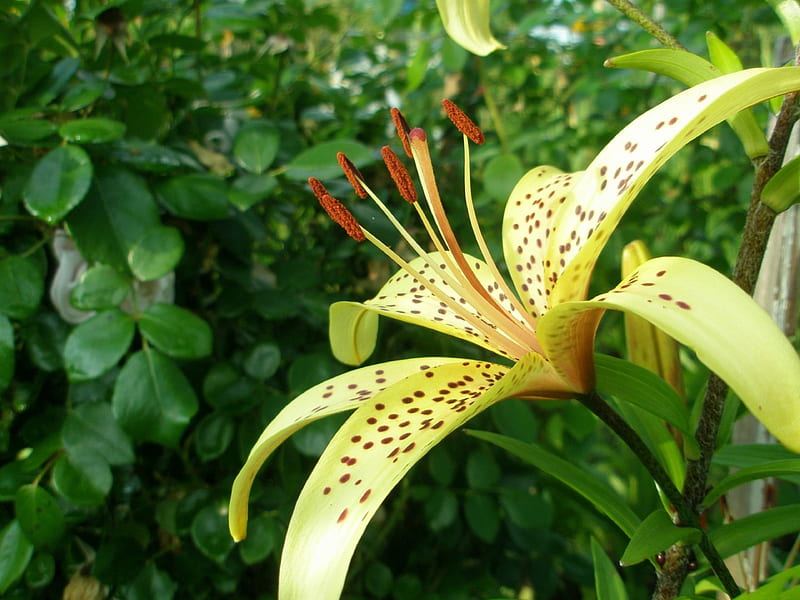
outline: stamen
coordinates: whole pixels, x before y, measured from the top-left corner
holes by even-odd
[[[484,134],[481,130],[456,104],[446,98],[442,103],[448,117],[458,129],[472,141],[481,146],[485,140]]]
[[[359,181],[364,181],[364,178],[356,166],[348,159],[344,153],[338,151],[337,156],[338,162],[342,170],[358,196],[363,199],[367,198],[367,194]]]
[[[310,186],[317,199],[321,200],[322,196],[326,195],[330,195],[324,185],[316,178],[311,177],[307,180]]]
[[[320,204],[332,220],[342,227],[350,237],[359,242],[365,241],[366,238],[362,229],[353,215],[336,199],[326,193],[319,198]]]
[[[397,156],[388,145],[381,148],[382,156],[390,175],[394,181],[402,197],[409,203],[415,203],[418,197],[412,179],[410,175]]]
[[[411,147],[408,138],[408,133],[410,130],[408,123],[398,108],[393,108],[389,110],[397,131],[398,136],[401,140],[406,155],[410,158],[412,157]]]

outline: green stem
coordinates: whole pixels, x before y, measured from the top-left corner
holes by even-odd
[[[580,401],[620,437],[642,463],[657,483],[674,508],[682,524],[698,529],[702,535],[699,545],[714,572],[717,576],[728,594],[732,597],[739,596],[739,588],[726,566],[721,556],[710,540],[701,526],[698,516],[674,484],[665,470],[642,439],[630,425],[597,394],[593,393],[580,397]],[[687,550],[683,553],[673,552],[673,559],[678,565],[683,564],[683,575],[679,580],[678,590],[688,568],[688,547],[679,546]]]
[[[631,20],[641,27],[663,45],[668,48],[678,50],[685,50],[682,44],[660,25],[628,0],[608,0],[609,3]]]

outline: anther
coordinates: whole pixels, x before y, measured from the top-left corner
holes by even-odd
[[[446,99],[441,102],[448,117],[458,129],[472,141],[481,146],[485,140],[484,134],[478,126],[456,105],[451,101]]]
[[[408,123],[400,111],[396,108],[390,109],[390,113],[400,139],[403,145],[404,151],[409,158],[412,158],[412,153],[408,138],[408,133],[410,130]]]
[[[331,219],[343,228],[350,237],[359,242],[363,242],[366,238],[361,227],[353,215],[336,199],[329,194],[324,194],[318,199],[321,205]]]
[[[308,178],[308,182],[313,192],[318,199],[320,199],[325,195],[330,195],[328,191],[322,183],[317,179],[313,177]]]
[[[337,158],[339,165],[358,196],[363,199],[369,197],[359,181],[364,179],[357,167],[348,159],[344,153],[338,151]]]
[[[407,202],[412,203],[417,202],[417,195],[412,178],[397,156],[389,146],[384,146],[381,150],[382,156],[390,175],[394,181],[401,195]]]

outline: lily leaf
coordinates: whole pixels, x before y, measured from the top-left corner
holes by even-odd
[[[708,506],[724,494],[738,486],[754,480],[770,477],[775,477],[780,478],[785,475],[800,475],[800,459],[791,459],[787,460],[772,461],[742,469],[726,477],[715,486],[706,496],[703,501],[703,506]]]
[[[633,565],[648,558],[678,542],[697,543],[703,534],[697,529],[686,527],[679,527],[674,524],[664,510],[658,509],[644,519],[632,537],[619,562],[625,566]]]

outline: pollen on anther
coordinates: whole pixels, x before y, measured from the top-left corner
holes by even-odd
[[[348,159],[344,153],[338,151],[337,156],[337,160],[341,169],[359,197],[365,200],[368,196],[359,180],[364,180],[364,179],[357,167]]]
[[[356,241],[361,242],[366,239],[362,229],[353,215],[336,199],[329,194],[326,194],[319,198],[319,202],[330,218],[344,229],[347,234]]]
[[[389,146],[384,146],[381,150],[382,156],[390,175],[395,183],[401,195],[407,202],[412,203],[417,202],[417,195],[412,178],[397,156]]]
[[[408,133],[411,129],[401,112],[396,108],[391,108],[390,113],[400,139],[403,145],[404,151],[409,158],[413,158],[411,147],[408,138]]]
[[[326,195],[330,195],[328,191],[322,183],[316,178],[311,177],[307,180],[315,196],[319,199]]]
[[[458,129],[472,141],[481,146],[485,140],[484,134],[481,130],[456,104],[446,98],[442,103],[448,117]]]

